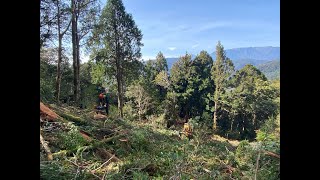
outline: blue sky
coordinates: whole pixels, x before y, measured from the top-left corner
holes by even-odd
[[[132,14],[136,23],[143,34],[143,39],[144,47],[142,47],[142,53],[143,59],[153,59],[160,50],[167,57],[178,57],[186,53],[198,54],[201,50],[205,50],[211,53],[215,50],[215,45],[219,39],[226,49],[245,47],[275,46],[280,47],[280,0],[122,0],[127,12]],[[104,6],[107,1],[101,0]]]

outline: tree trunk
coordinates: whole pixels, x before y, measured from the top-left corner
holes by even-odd
[[[78,33],[77,33],[76,37],[77,49],[77,75],[76,73],[77,79],[77,87],[76,85],[77,92],[78,92],[75,100],[77,104],[79,104],[80,98],[80,41]],[[76,21],[77,23],[77,18]]]
[[[216,130],[217,126],[217,105],[218,107],[217,102],[215,102],[215,109],[213,117],[213,129]]]
[[[61,81],[62,75],[61,71],[62,53],[62,39],[64,35],[69,28],[71,23],[71,19],[69,22],[69,23],[63,32],[61,32],[61,25],[62,27],[61,20],[61,15],[60,6],[60,2],[59,0],[56,2],[57,8],[57,13],[58,37],[58,56],[57,69],[56,86],[56,90],[55,94],[56,100],[58,104],[60,103],[61,85]]]
[[[77,43],[77,26],[76,15],[76,11],[75,0],[73,0],[71,1],[72,5],[72,39],[73,57],[73,61],[74,79],[74,99],[76,103],[77,101],[79,96],[78,81],[79,83],[78,76],[78,66]]]
[[[218,102],[219,97],[218,96],[218,92],[219,90],[217,86],[216,90],[215,99],[215,107],[213,117],[213,129],[216,130],[217,128],[217,116]]]
[[[116,75],[117,83],[118,99],[118,109],[119,115],[122,119],[123,118],[122,105],[122,84],[121,77],[119,61],[117,59],[116,62]]]
[[[60,98],[61,82],[61,70],[62,54],[62,38],[59,34],[59,39],[58,56],[57,72],[56,83],[56,100],[59,105],[60,102]]]
[[[122,60],[123,60],[121,55],[120,52],[119,37],[117,29],[117,25],[115,24],[113,24],[113,27],[115,32],[115,36],[116,52],[116,75],[117,81],[118,99],[118,112],[120,117],[123,118],[123,77],[122,79],[123,71],[122,73],[123,68],[121,64]]]
[[[254,111],[253,116],[253,126],[255,130],[257,126],[256,123],[257,125],[256,120],[256,115]]]
[[[56,86],[56,100],[59,105],[60,101],[60,94],[61,78],[61,69],[62,53],[62,37],[61,32],[60,15],[60,8],[58,2],[57,3],[57,8],[58,14],[57,18],[58,24],[58,38],[59,42],[58,47],[58,56],[57,69]]]
[[[123,118],[123,114],[124,98],[124,84],[123,80],[124,82],[123,77],[123,69],[120,64],[120,75],[121,89],[120,104],[120,117]]]

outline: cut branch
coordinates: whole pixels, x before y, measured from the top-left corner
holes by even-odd
[[[53,160],[53,156],[50,149],[44,139],[42,135],[41,136],[41,131],[40,134],[40,141],[45,150],[47,154],[48,158],[49,161]]]
[[[280,159],[280,155],[277,154],[269,151],[264,151],[265,154],[271,156],[275,157]]]

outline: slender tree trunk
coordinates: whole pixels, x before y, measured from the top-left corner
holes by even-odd
[[[213,117],[213,129],[216,130],[217,128],[217,116],[218,102],[218,89],[216,90],[215,107]]]
[[[77,26],[76,15],[76,11],[75,0],[70,1],[72,2],[72,39],[73,57],[73,61],[74,79],[74,98],[75,102],[77,102],[79,95],[78,82],[78,61],[77,56],[78,58],[77,51]]]
[[[216,130],[217,126],[217,107],[218,105],[217,104],[219,103],[215,102],[215,110],[213,116],[213,129]]]
[[[62,78],[61,73],[62,75],[61,70],[62,54],[62,39],[61,35],[59,35],[59,39],[58,56],[57,72],[56,85],[56,100],[59,105],[60,101],[60,97],[61,83],[61,76]]]
[[[234,117],[231,121],[230,131],[232,132],[233,130],[234,119]]]
[[[124,86],[123,73],[123,69],[120,64],[120,85],[121,83],[120,88],[121,86],[120,90],[121,88],[120,101],[120,117],[123,118],[123,113],[124,97]]]
[[[253,126],[255,130],[257,126],[256,125],[256,115],[254,111],[253,116]]]
[[[75,23],[76,29],[75,27],[76,31],[76,34],[75,39],[76,37],[77,60],[77,69],[76,74],[77,78],[76,81],[77,79],[77,84],[76,88],[77,90],[77,94],[75,98],[76,103],[79,104],[80,98],[80,34],[78,32],[78,14],[80,10],[80,5],[79,3],[75,4],[77,5],[76,9],[77,11],[75,15],[76,15],[75,17],[76,25]]]
[[[76,88],[78,93],[77,94],[76,99],[76,103],[79,104],[80,98],[80,40],[78,34],[78,32],[76,36],[77,50],[77,75],[76,73],[77,79],[77,84]],[[77,23],[77,18],[76,21]]]
[[[115,36],[116,52],[116,75],[117,81],[118,99],[118,112],[120,117],[123,118],[123,76],[122,78],[123,73],[122,60],[123,60],[120,52],[119,37],[117,29],[117,25],[115,24],[113,24],[113,27],[115,32]]]
[[[120,96],[122,96],[121,87],[121,82],[120,71],[120,67],[119,62],[120,61],[116,60],[116,75],[117,83],[118,99],[118,109],[119,115],[122,119],[123,115],[122,117],[122,110],[121,101],[122,97]]]
[[[60,94],[61,78],[61,69],[62,53],[62,37],[61,32],[60,15],[60,8],[58,2],[57,3],[57,8],[58,14],[57,18],[58,24],[58,38],[59,42],[58,47],[58,58],[57,69],[56,86],[56,93],[55,91],[56,96],[56,100],[59,105],[60,101]]]
[[[62,54],[62,40],[64,35],[69,28],[71,23],[71,20],[70,20],[68,25],[67,26],[64,30],[65,31],[61,32],[61,15],[60,6],[60,2],[59,0],[56,2],[57,8],[57,13],[58,37],[58,57],[57,70],[56,85],[56,89],[55,94],[56,100],[58,104],[60,103],[61,85],[62,72],[61,72]]]

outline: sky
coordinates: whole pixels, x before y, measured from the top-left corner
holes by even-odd
[[[178,57],[185,54],[186,52],[197,55],[201,50],[205,50],[210,53],[214,52],[216,44],[220,40],[225,49],[229,49],[243,47],[254,47],[269,46],[280,47],[280,0],[123,0],[126,12],[131,14],[138,27],[142,31],[143,37],[142,42],[144,45],[141,50],[143,60],[154,59],[159,51],[163,53],[165,57]],[[106,0],[101,0],[104,7]]]

